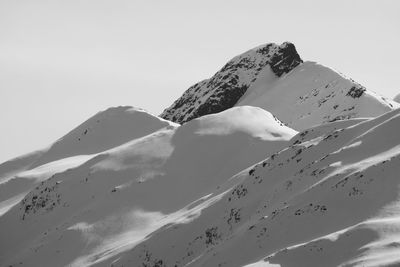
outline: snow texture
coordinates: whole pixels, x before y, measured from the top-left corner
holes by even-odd
[[[200,266],[258,267],[275,266],[400,266],[400,137],[400,104],[380,96],[331,69],[313,62],[302,62],[292,43],[270,44],[255,48],[233,59],[213,77],[192,87],[159,117],[137,108],[127,107],[111,108],[96,114],[48,147],[0,164],[0,266],[52,267],[57,266],[115,266],[167,267]]]

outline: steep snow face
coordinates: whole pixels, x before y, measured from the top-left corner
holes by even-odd
[[[333,121],[361,117],[375,117],[394,109],[400,107],[399,104],[389,99],[382,97],[371,91],[367,90],[361,85],[349,79],[327,67],[321,65],[314,62],[304,62],[289,73],[277,79],[271,79],[270,71],[266,70],[258,76],[257,80],[252,84],[245,94],[236,105],[247,105],[258,106],[271,112],[291,128],[298,130],[303,130],[313,126]]]
[[[155,231],[159,231],[177,222],[188,222],[199,216],[193,211],[210,204],[207,195],[212,194],[216,188],[223,184],[230,184],[229,177],[266,157],[270,153],[281,150],[297,132],[285,126],[269,113],[259,108],[244,106],[233,108],[227,111],[193,120],[181,126],[172,124],[150,134],[87,158],[76,156],[67,159],[50,163],[53,167],[70,164],[68,170],[57,172],[50,178],[41,182],[16,205],[0,216],[0,263],[8,265],[17,263],[21,266],[86,266],[96,264],[108,265],[114,257],[132,248],[146,239]],[[40,175],[40,168],[27,172],[31,176]],[[79,164],[73,165],[80,160]]]
[[[249,87],[263,69],[267,68],[272,72],[274,77],[279,77],[290,71],[302,62],[301,58],[297,53],[294,45],[286,42],[280,45],[271,43],[254,48],[232,59],[219,71],[211,78],[200,82],[189,88],[171,107],[166,109],[160,116],[173,122],[183,123],[204,115],[215,113],[228,109],[234,106],[237,102],[246,92]]]
[[[306,130],[293,137],[289,146],[248,169],[234,176],[214,189],[212,193],[205,196],[202,204],[194,204],[174,222],[154,233],[130,251],[122,253],[109,261],[114,266],[278,266],[389,266],[400,265],[399,189],[400,153],[400,108],[374,119],[351,119],[347,121],[338,121]]]
[[[49,148],[34,152],[11,160],[0,165],[0,214],[5,212],[19,201],[33,188],[39,183],[49,178],[57,173],[63,172],[70,168],[74,168],[84,163],[94,157],[99,153],[137,138],[141,137],[166,126],[173,126],[175,124],[154,116],[148,113],[143,110],[130,107],[118,107],[108,109],[95,115],[50,146]]]
[[[247,134],[253,137],[257,137],[263,140],[289,140],[292,136],[296,134],[296,131],[284,126],[283,123],[270,113],[263,109],[249,106],[244,106],[240,107],[235,107],[220,113],[206,116],[198,119],[199,128],[196,133],[201,134],[206,134],[210,133],[215,134],[225,135],[242,132]]]

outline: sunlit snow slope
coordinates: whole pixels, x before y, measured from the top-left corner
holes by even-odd
[[[116,107],[100,112],[86,121],[58,140],[48,148],[19,157],[6,162],[0,165],[0,214],[4,213],[13,205],[20,201],[27,192],[40,182],[49,178],[57,172],[62,172],[70,168],[78,166],[85,162],[99,153],[132,140],[146,135],[164,127],[176,124],[164,120],[147,113],[143,110],[130,107]]]
[[[231,109],[221,113],[196,119],[180,127],[172,124],[144,137],[136,139],[110,150],[97,154],[80,165],[58,173],[38,185],[17,204],[0,218],[0,262],[8,264],[17,263],[21,266],[84,266],[105,260],[131,248],[155,230],[181,219],[183,215],[208,203],[205,197],[223,183],[229,183],[229,177],[287,145],[289,139],[293,137],[297,132],[285,126],[269,113],[259,108],[243,106]]]
[[[158,117],[138,108],[116,107],[98,113],[46,148],[8,161],[0,165],[0,266],[52,267],[57,266],[171,267],[200,266],[210,267],[303,266],[400,266],[400,104],[380,96],[334,70],[314,62],[303,62],[292,43],[262,45],[235,57],[211,78],[195,84]]]
[[[213,190],[212,195],[207,195],[203,204],[195,206],[176,220],[176,222],[149,236],[147,240],[130,251],[118,256],[112,266],[304,266],[398,266],[400,262],[400,205],[399,201],[400,143],[400,110],[395,110],[375,119],[357,119],[318,126],[304,131],[292,138],[289,146],[233,177]]]
[[[216,113],[234,106],[243,105],[257,106],[269,111],[290,127],[297,130],[303,130],[312,126],[333,121],[359,117],[374,117],[399,107],[400,105],[394,101],[380,96],[364,87],[353,80],[329,68],[310,61],[303,62],[292,43],[283,43],[282,45],[268,44],[254,48],[234,58],[211,78],[200,82],[191,87],[165,111],[160,116],[166,119],[181,123],[206,114]],[[276,71],[277,67],[282,71]]]
[[[299,130],[303,130],[313,126],[333,121],[353,118],[368,117],[375,117],[396,108],[400,107],[399,104],[387,98],[380,96],[327,67],[314,62],[305,62],[298,66],[288,74],[278,78],[272,76],[269,70],[265,70],[248,90],[246,94],[240,99],[236,105],[249,105],[261,107],[271,112],[290,127]]]

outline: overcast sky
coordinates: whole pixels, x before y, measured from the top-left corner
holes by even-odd
[[[391,97],[400,92],[400,0],[358,1],[297,1],[259,1],[207,0],[195,1],[75,0],[0,0],[0,162],[48,145],[97,112],[111,106],[130,105],[144,108],[157,115],[178,97],[192,84],[213,74],[231,58],[262,43],[292,41],[303,59],[320,62],[341,72],[380,94]]]

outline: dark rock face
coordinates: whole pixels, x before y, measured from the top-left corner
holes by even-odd
[[[207,100],[207,101],[202,104],[190,115],[186,121],[189,121],[195,118],[203,116],[209,114],[217,113],[225,110],[229,107],[233,107],[237,103],[240,98],[246,91],[248,87],[245,85],[240,86],[242,87],[230,86],[228,84],[224,84],[215,91]]]
[[[356,85],[356,86],[351,87],[349,91],[347,92],[346,96],[349,96],[353,98],[357,98],[361,97],[366,90],[366,88],[360,85]]]
[[[160,115],[162,118],[179,123],[184,123],[193,119],[209,114],[217,113],[230,108],[234,106],[245,93],[250,86],[256,79],[259,73],[268,65],[277,77],[289,72],[298,65],[303,62],[292,43],[287,42],[280,45],[272,44],[267,44],[248,51],[232,59],[219,71],[211,78],[200,82],[190,87],[185,93]]]
[[[281,45],[282,48],[276,53],[274,55],[271,59],[271,61],[270,66],[273,72],[274,72],[279,78],[282,74],[287,73],[297,66],[298,65],[303,62],[299,55],[297,53],[295,46],[291,43],[285,43]]]

